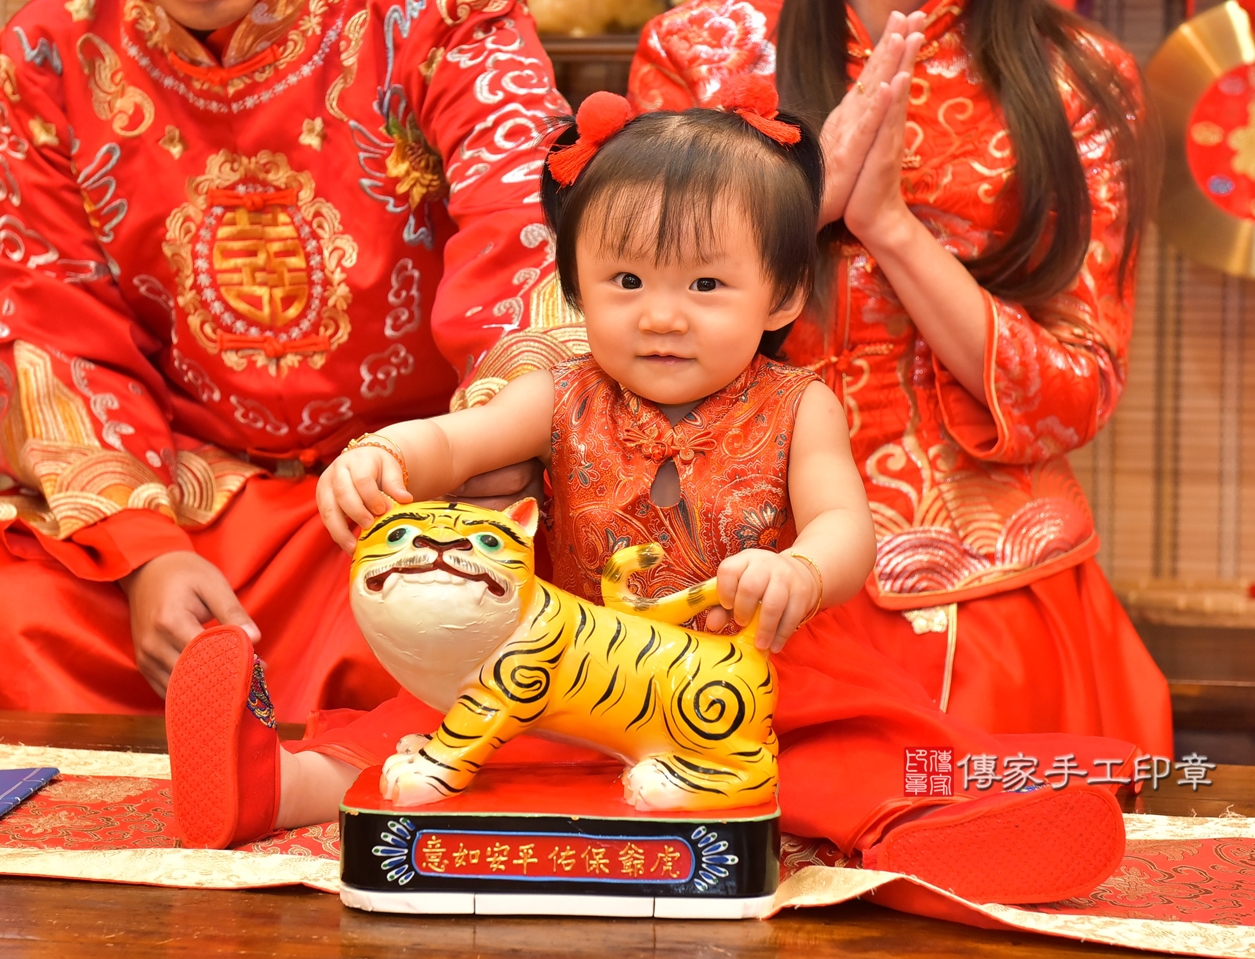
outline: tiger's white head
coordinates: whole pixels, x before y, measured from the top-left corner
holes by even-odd
[[[523,610],[529,607],[535,590],[533,539],[539,514],[536,501],[528,497],[501,513],[461,503],[427,502],[395,506],[360,536],[350,570],[350,604],[360,629],[381,663],[407,690],[435,709],[448,711],[465,680],[519,627]]]

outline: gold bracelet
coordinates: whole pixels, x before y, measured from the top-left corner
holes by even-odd
[[[349,441],[344,448],[345,452],[354,448],[368,446],[382,449],[396,460],[401,470],[403,484],[408,490],[409,484],[409,475],[404,456],[398,444],[389,438],[381,434],[373,432],[366,432]]]
[[[814,573],[818,583],[818,596],[814,607],[808,615],[804,618],[803,622],[807,622],[815,617],[821,609],[824,593],[824,586],[822,573],[817,563],[807,555],[792,550],[788,555],[809,566]]]

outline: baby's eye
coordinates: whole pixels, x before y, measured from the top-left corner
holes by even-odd
[[[473,534],[470,538],[480,549],[486,553],[494,553],[500,550],[503,544],[499,537],[490,533]]]
[[[690,288],[691,289],[698,292],[713,292],[721,285],[720,281],[714,278],[708,277],[703,277],[694,281]]]
[[[639,276],[626,272],[621,272],[614,277],[613,281],[623,289],[632,290],[637,290],[643,287],[643,283]]]

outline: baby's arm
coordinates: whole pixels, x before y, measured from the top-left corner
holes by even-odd
[[[537,457],[549,460],[553,405],[553,380],[549,371],[529,372],[508,384],[488,404],[429,419],[400,422],[382,429],[375,435],[396,447],[410,475],[407,487],[398,458],[379,446],[363,445],[344,451],[319,478],[317,494],[318,509],[335,542],[351,553],[357,544],[349,522],[366,529],[395,503],[437,498],[479,474]]]
[[[844,602],[860,590],[875,560],[875,535],[864,487],[851,453],[845,415],[834,393],[821,383],[813,383],[802,396],[791,443],[788,479],[790,502],[799,536],[793,546],[779,554],[764,550],[748,550],[725,559],[717,572],[721,604],[730,609],[738,622],[747,623],[761,601],[762,609],[756,646],[777,651],[811,611]]]

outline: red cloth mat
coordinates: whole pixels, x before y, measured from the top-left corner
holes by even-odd
[[[900,878],[851,868],[835,845],[784,835],[779,906],[823,905],[865,894],[871,901],[933,903],[911,910],[978,925],[1022,930],[1190,955],[1255,957],[1255,849],[1255,821],[1179,818],[1130,816],[1130,838],[1124,862],[1111,878],[1087,897],[1032,907],[977,906]],[[300,883],[333,892],[338,887],[339,824],[329,823],[281,832],[232,852],[181,849],[173,818],[169,780],[134,776],[62,775],[0,821],[0,873],[217,888],[241,888]],[[912,890],[914,897],[894,894]]]

